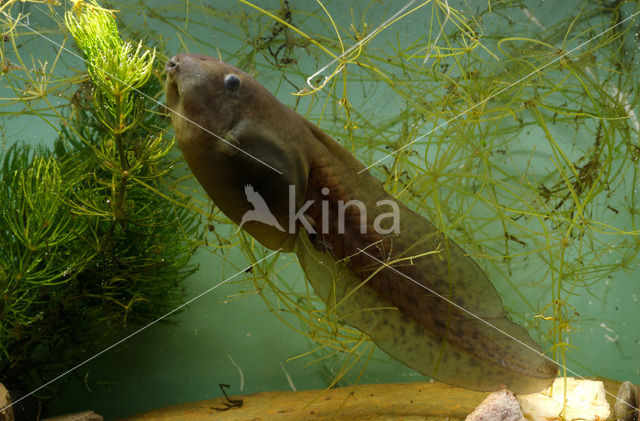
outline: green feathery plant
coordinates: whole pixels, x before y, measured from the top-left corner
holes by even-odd
[[[111,10],[101,9],[96,3],[77,3],[65,16],[66,24],[86,59],[90,83],[81,83],[68,108],[69,116],[59,112],[59,135],[53,151],[14,145],[6,150],[0,167],[0,379],[10,388],[31,390],[86,358],[91,351],[121,335],[129,323],[144,324],[174,309],[182,300],[182,281],[196,269],[189,263],[196,246],[192,239],[198,224],[185,199],[171,189],[173,163],[170,153],[173,143],[160,136],[168,124],[158,109],[161,105],[150,99],[160,95],[163,86],[153,77],[155,52],[121,41]],[[52,123],[51,116],[41,116]]]

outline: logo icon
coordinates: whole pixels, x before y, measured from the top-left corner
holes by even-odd
[[[249,184],[244,187],[245,194],[248,202],[252,204],[254,208],[247,211],[245,213],[242,217],[239,227],[240,228],[246,223],[252,221],[260,222],[274,227],[281,231],[285,231],[271,212],[268,207],[267,204],[260,194],[255,191],[252,185]]]

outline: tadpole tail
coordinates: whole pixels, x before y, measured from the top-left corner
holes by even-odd
[[[315,221],[317,234],[310,240],[302,230],[296,249],[301,264],[308,278],[320,296],[349,324],[369,335],[376,344],[388,354],[425,375],[444,382],[476,390],[489,391],[505,385],[515,393],[528,393],[541,390],[551,384],[557,373],[557,365],[544,355],[539,345],[533,341],[525,329],[508,319],[499,295],[480,266],[456,244],[427,220],[387,194],[379,181],[363,170],[361,164],[333,140],[318,130],[315,134],[320,143],[310,169],[307,199],[314,203],[307,213]],[[390,212],[398,212],[398,232],[380,233],[381,229],[392,222],[392,218],[383,218]],[[357,200],[364,207],[352,206],[345,208],[342,216],[337,210],[339,201],[344,204]],[[322,252],[322,244],[327,245],[330,252]],[[391,307],[398,310],[378,310]]]

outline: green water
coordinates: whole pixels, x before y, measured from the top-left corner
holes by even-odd
[[[393,23],[367,44],[368,63],[374,63],[398,85],[350,63],[345,87],[357,124],[351,139],[346,128],[350,123],[335,96],[328,96],[328,88],[314,97],[297,97],[290,94],[304,87],[305,79],[332,60],[322,50],[240,2],[112,2],[104,6],[118,10],[118,24],[124,39],[141,40],[158,48],[159,61],[183,51],[217,56],[256,74],[256,77],[284,103],[294,108],[336,138],[368,166],[402,144],[403,134],[412,138],[435,131],[416,142],[406,168],[418,197],[398,188],[399,198],[441,226],[482,264],[504,299],[506,308],[547,350],[552,342],[547,335],[550,323],[542,325],[534,314],[551,315],[545,307],[552,299],[552,254],[535,251],[544,248],[550,238],[557,243],[559,222],[523,216],[509,232],[522,242],[512,241],[509,250],[514,254],[528,253],[509,262],[500,257],[505,253],[505,233],[500,216],[515,208],[526,214],[538,205],[552,213],[560,198],[545,204],[530,202],[534,196],[522,193],[518,200],[518,179],[549,188],[559,181],[556,150],[527,107],[493,125],[490,120],[474,127],[465,123],[472,113],[461,115],[455,121],[447,122],[461,112],[442,112],[447,85],[463,76],[459,70],[446,70],[476,60],[483,80],[464,77],[466,91],[453,99],[452,111],[468,109],[482,97],[483,89],[495,89],[486,81],[502,80],[513,84],[492,101],[507,108],[515,106],[508,99],[530,91],[561,109],[580,111],[584,96],[577,81],[560,94],[544,94],[568,77],[584,80],[590,71],[596,81],[613,72],[626,72],[614,64],[619,59],[638,67],[640,19],[637,16],[619,26],[629,30],[622,50],[589,50],[608,34],[589,41],[609,28],[595,23],[577,30],[580,22],[595,18],[588,14],[588,2],[495,3],[487,12],[487,1],[448,2],[460,11],[495,56],[476,46],[472,57],[446,56],[446,48],[464,48],[470,41],[462,36],[437,39],[442,58],[436,62],[436,49],[423,65],[425,50],[414,46],[437,38],[439,25],[430,26],[433,5],[429,5]],[[233,394],[268,390],[300,390],[328,387],[340,363],[336,358],[313,364],[313,356],[287,360],[307,352],[315,346],[309,339],[283,324],[268,309],[244,270],[251,263],[237,247],[223,253],[204,246],[194,257],[201,269],[185,282],[185,302],[219,284],[166,321],[159,322],[59,379],[62,387],[48,404],[52,415],[92,409],[110,419],[177,403],[220,397],[219,383],[229,384]],[[585,218],[634,234],[611,234],[602,224],[598,230],[572,239],[562,276],[571,279],[581,266],[603,267],[578,278],[559,297],[568,297],[572,331],[564,338],[575,348],[567,353],[567,368],[579,374],[640,382],[640,332],[635,325],[639,308],[638,157],[623,148],[601,152],[618,172],[611,171],[610,186],[593,201]],[[50,9],[44,4],[26,4],[29,28],[21,27],[21,51],[28,64],[52,63],[66,34],[60,24],[67,3]],[[325,2],[347,48],[355,43],[352,26],[369,34],[408,3],[404,2]],[[588,162],[580,159],[593,149],[599,121],[588,108],[572,123],[569,117],[556,123],[553,110],[540,109],[551,135],[570,162],[578,168]],[[56,137],[55,117],[42,100],[30,104],[41,110],[52,126],[36,115],[3,115],[1,151],[15,142],[50,145]],[[584,46],[568,54],[584,72],[581,76],[550,67],[544,76],[529,74],[516,66],[530,67],[533,72],[558,56],[532,52],[529,42],[508,52],[522,54],[526,61],[508,60],[504,51],[497,47],[496,40],[507,37],[538,38],[566,52],[586,42]],[[341,51],[331,24],[317,2],[289,0],[292,23],[322,41],[336,54]],[[620,115],[625,114],[628,138],[638,146],[638,77],[628,73],[619,86],[612,78],[608,86],[610,104],[617,103]],[[427,379],[377,350],[359,382],[407,382]],[[303,291],[305,282],[294,255],[278,255],[274,271],[297,291]],[[85,64],[67,50],[62,52],[55,72],[58,77],[85,71]],[[442,185],[438,191],[426,175],[447,157],[447,148],[458,143],[461,147],[444,167],[450,175],[437,178]],[[475,154],[492,161],[490,178],[499,192],[485,186],[474,167],[484,163],[467,158]],[[75,90],[63,84],[47,96],[53,106],[67,105],[69,92]],[[287,5],[277,1],[255,2],[277,15]],[[384,62],[385,57],[414,63],[403,71]],[[638,11],[635,3],[622,6],[619,22]],[[407,98],[414,86],[431,84],[433,91],[415,91],[422,98]],[[215,230],[226,239],[235,236],[235,227],[221,226]],[[187,182],[187,189],[203,200],[202,192],[194,179]],[[0,79],[1,97],[15,96],[4,79]],[[384,160],[372,169],[373,174],[385,180]],[[22,111],[24,104],[3,105],[2,112]],[[279,314],[296,327],[302,327],[293,314]],[[454,18],[444,21],[445,31],[455,32]],[[483,144],[482,132],[499,133]],[[343,89],[342,78],[330,95],[338,95]],[[343,385],[355,381],[357,371],[346,378]],[[70,38],[64,46],[77,53]],[[22,6],[19,3],[10,12],[15,17]],[[444,217],[432,203],[438,198]]]

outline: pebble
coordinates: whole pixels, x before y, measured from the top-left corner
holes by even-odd
[[[635,385],[628,381],[624,381],[620,386],[613,411],[614,419],[621,421],[638,421],[638,403],[639,405],[638,389]]]
[[[512,392],[506,389],[502,389],[488,395],[474,411],[466,417],[465,421],[525,421],[518,401]]]

